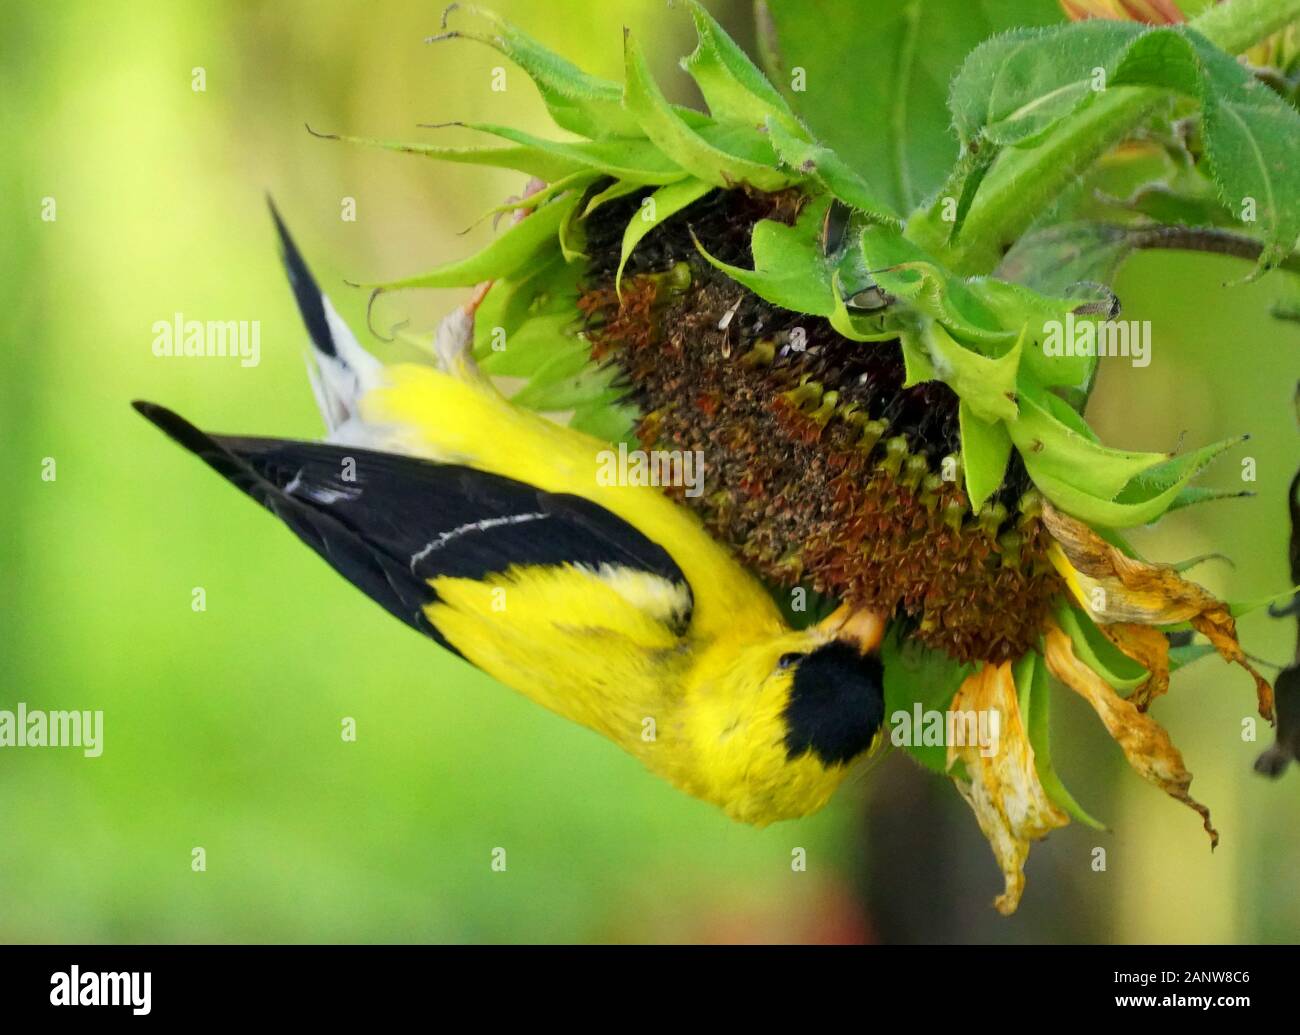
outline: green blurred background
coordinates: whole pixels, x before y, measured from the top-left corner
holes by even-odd
[[[553,717],[434,648],[368,603],[265,515],[148,427],[127,406],[132,397],[155,399],[216,430],[315,437],[321,428],[302,365],[304,334],[278,265],[262,194],[272,192],[326,289],[354,327],[364,327],[364,295],[342,281],[387,279],[470,253],[492,235],[477,216],[522,186],[520,175],[452,166],[314,139],[303,127],[396,139],[433,139],[415,124],[467,118],[549,132],[542,106],[521,72],[509,67],[506,92],[489,88],[498,55],[469,41],[426,46],[440,9],[416,1],[138,4],[88,1],[11,7],[1,42],[4,351],[0,418],[7,461],[1,544],[0,707],[103,709],[106,750],[95,760],[73,750],[0,750],[0,941],[1035,941],[1294,941],[1300,930],[1295,772],[1273,785],[1250,771],[1259,743],[1240,736],[1254,700],[1248,676],[1210,659],[1184,672],[1156,711],[1181,748],[1224,838],[1212,856],[1196,816],[1137,779],[1082,702],[1060,693],[1054,723],[1058,767],[1084,806],[1111,824],[1107,834],[1072,825],[1033,850],[1020,914],[1004,921],[989,906],[1001,879],[971,814],[949,786],[892,755],[815,818],[756,832],[673,790],[596,736]],[[1221,549],[1237,562],[1198,570],[1199,579],[1230,598],[1254,598],[1285,588],[1285,487],[1300,457],[1290,397],[1300,368],[1297,331],[1267,317],[1277,281],[1224,288],[1247,271],[1228,260],[1148,254],[1129,264],[1118,286],[1129,318],[1154,321],[1154,363],[1144,371],[1106,366],[1090,417],[1107,442],[1161,449],[1252,431],[1258,498],[1182,512],[1134,538],[1153,557],[1170,560]],[[657,1],[501,0],[492,6],[593,72],[620,79],[622,25],[632,26],[656,57],[656,73],[692,99],[674,62],[692,46],[688,16]],[[153,321],[186,318],[261,321],[262,363],[153,357]],[[460,294],[431,292],[382,300],[375,323],[429,327]],[[1271,660],[1289,658],[1295,628],[1256,613],[1242,623],[1247,649]],[[708,5],[747,47],[755,40],[747,2]],[[1241,478],[1236,457],[1210,472],[1208,484],[1231,485]],[[356,718],[357,742],[340,738],[342,718]],[[191,871],[193,848],[206,849],[207,872]],[[507,872],[490,869],[495,847],[507,849]],[[807,849],[807,872],[790,869],[795,847]],[[1091,869],[1096,845],[1108,849],[1106,872]],[[193,588],[206,590],[207,611],[191,610]],[[341,219],[343,198],[355,198],[356,222]],[[41,480],[45,457],[56,459],[57,480]],[[55,198],[57,219],[42,220],[44,198]]]

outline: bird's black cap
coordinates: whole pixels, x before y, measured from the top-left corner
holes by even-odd
[[[795,668],[792,692],[784,713],[787,724],[785,742],[788,756],[793,759],[811,751],[826,765],[845,764],[869,748],[884,719],[883,668],[878,656],[862,654],[848,643],[833,641],[809,653]]]

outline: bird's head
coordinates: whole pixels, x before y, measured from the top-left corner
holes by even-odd
[[[744,648],[733,656],[725,677],[729,690],[697,699],[697,749],[710,757],[706,769],[719,782],[711,796],[738,819],[759,823],[809,814],[824,805],[854,762],[868,754],[877,743],[884,717],[883,669],[877,653],[884,626],[878,616],[841,610],[825,621],[804,630],[789,631]]]

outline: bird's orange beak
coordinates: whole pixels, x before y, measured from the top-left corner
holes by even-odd
[[[864,608],[856,608],[846,603],[837,608],[833,613],[817,625],[817,629],[829,640],[839,640],[853,643],[864,654],[874,653],[879,647],[884,635],[885,623],[884,616]]]

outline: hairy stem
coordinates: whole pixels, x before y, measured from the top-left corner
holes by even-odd
[[[948,254],[949,261],[958,272],[972,274],[992,272],[1008,247],[1095,161],[1119,142],[1165,99],[1164,91],[1147,87],[1114,87],[1070,119],[1040,145],[1025,149],[1012,148],[1002,154],[987,176],[968,213],[961,235]]]
[[[1089,106],[1065,120],[1040,146],[1007,150],[994,165],[969,210],[958,240],[947,242],[947,226],[938,220],[934,209],[916,214],[916,226],[909,226],[909,235],[943,256],[954,270],[968,274],[991,273],[1006,249],[1096,160],[1123,139],[1167,97],[1164,90],[1150,87],[1119,87],[1110,89]],[[1189,24],[1228,53],[1237,53],[1300,18],[1300,0],[1233,0],[1212,7]]]
[[[1258,240],[1220,228],[1173,225],[1158,225],[1130,230],[1127,239],[1129,244],[1136,249],[1165,249],[1194,251],[1231,256],[1253,261],[1258,260],[1263,248]],[[1279,263],[1278,268],[1300,273],[1300,255],[1292,254]]]

